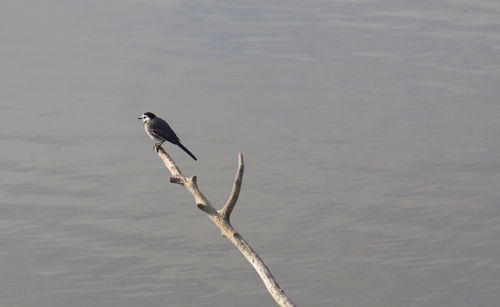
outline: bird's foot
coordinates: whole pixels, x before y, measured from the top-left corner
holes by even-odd
[[[159,143],[155,143],[153,146],[153,148],[157,153],[158,151],[158,147],[159,149],[160,145]]]

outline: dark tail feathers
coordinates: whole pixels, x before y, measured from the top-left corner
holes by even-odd
[[[183,145],[179,142],[176,144],[182,149],[190,156],[195,160],[197,160],[197,158]]]

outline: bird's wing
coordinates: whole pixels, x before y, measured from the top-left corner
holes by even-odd
[[[152,133],[153,133],[170,142],[175,143],[175,144],[179,142],[179,139],[175,133],[168,124],[168,123],[163,120],[159,118],[156,118],[152,120],[151,119],[149,127]]]

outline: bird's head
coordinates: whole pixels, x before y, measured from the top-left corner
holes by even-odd
[[[143,114],[137,119],[139,119],[143,121],[145,123],[152,119],[156,117],[155,114],[154,114],[150,112],[147,112]]]

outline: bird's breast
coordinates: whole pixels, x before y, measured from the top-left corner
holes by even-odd
[[[151,132],[148,124],[146,123],[144,126],[144,128],[146,132],[150,138],[156,141],[157,140],[159,139],[155,137]]]

